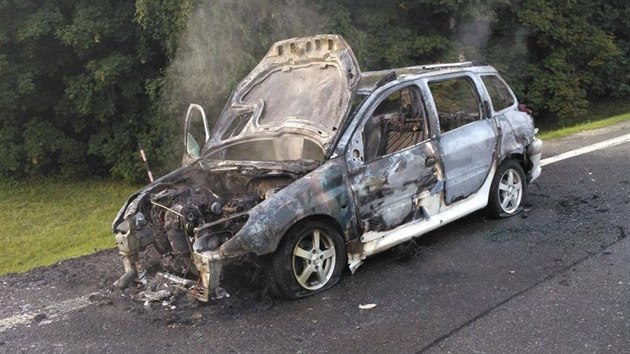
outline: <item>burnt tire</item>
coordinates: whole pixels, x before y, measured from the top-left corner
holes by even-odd
[[[487,209],[489,216],[497,218],[508,217],[519,213],[522,209],[526,188],[526,182],[523,169],[517,161],[513,160],[505,160],[499,167],[492,181]]]
[[[343,268],[346,263],[345,243],[339,232],[333,227],[321,221],[307,221],[296,225],[289,230],[273,257],[271,267],[272,287],[276,295],[289,299],[301,298],[313,295],[329,289],[339,281]]]

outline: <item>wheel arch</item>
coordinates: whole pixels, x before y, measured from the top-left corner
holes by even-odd
[[[515,152],[510,154],[498,165],[500,165],[507,161],[508,160],[513,160],[519,163],[519,164],[525,173],[526,174],[532,167],[528,162],[526,157],[524,153],[519,152]],[[497,170],[498,172],[498,167]]]
[[[303,217],[297,220],[289,227],[286,230],[282,236],[278,244],[279,245],[284,242],[288,234],[297,227],[301,226],[301,225],[310,221],[317,221],[327,223],[333,227],[341,236],[345,242],[348,242],[348,236],[343,230],[337,219],[329,215],[325,214],[312,214]]]

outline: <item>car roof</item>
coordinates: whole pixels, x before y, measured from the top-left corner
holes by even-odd
[[[358,87],[358,93],[366,95],[371,93],[379,87],[380,80],[386,80],[385,83],[396,80],[400,81],[405,80],[405,81],[424,77],[428,77],[445,74],[461,72],[486,73],[497,73],[497,70],[491,66],[479,61],[467,61],[469,62],[450,63],[423,65],[399,68],[388,69],[379,71],[362,72]],[[390,81],[386,79],[386,76],[391,75],[396,74]]]

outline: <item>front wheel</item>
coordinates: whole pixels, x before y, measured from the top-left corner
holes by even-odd
[[[339,232],[334,228],[320,221],[307,221],[293,227],[288,233],[273,258],[272,271],[274,287],[278,295],[289,299],[304,297],[316,294],[333,286],[338,282],[346,259],[345,252],[345,244]]]
[[[488,209],[490,216],[497,217],[506,217],[514,215],[520,212],[522,208],[526,186],[524,173],[522,167],[515,160],[506,160],[500,166],[493,179],[489,196]]]

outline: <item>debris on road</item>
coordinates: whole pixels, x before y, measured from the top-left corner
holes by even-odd
[[[216,290],[215,294],[214,299],[219,300],[225,298],[229,298],[230,296],[230,295],[224,288],[218,287]]]
[[[144,302],[156,302],[164,300],[172,296],[172,292],[169,290],[162,290],[154,291],[146,290],[142,291],[135,296],[134,300]]]
[[[36,323],[38,323],[42,321],[48,317],[47,314],[43,313],[39,313],[33,318],[33,322]]]
[[[359,309],[365,310],[370,309],[372,309],[376,307],[377,305],[373,303],[369,303],[371,304],[360,305],[362,304],[359,305]]]
[[[622,226],[617,226],[618,229],[620,234],[619,235],[618,240],[619,240],[623,239],[627,237],[625,230],[626,229]]]

